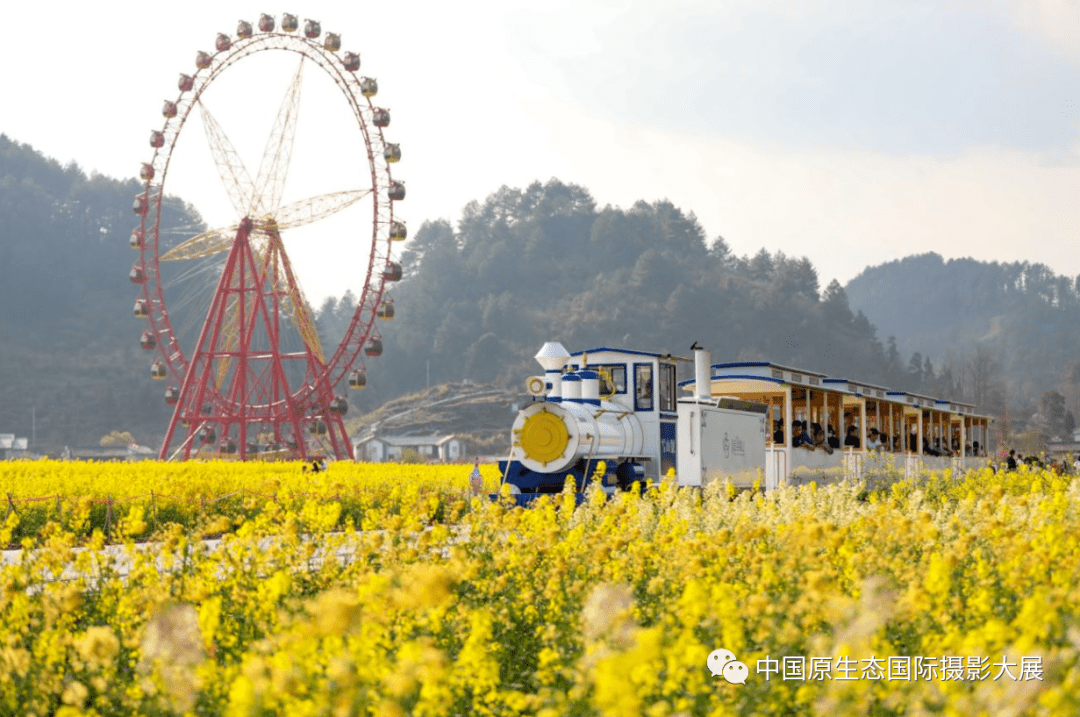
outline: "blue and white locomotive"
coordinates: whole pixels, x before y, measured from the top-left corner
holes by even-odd
[[[527,379],[528,390],[535,400],[520,410],[512,428],[511,460],[500,462],[500,468],[511,491],[524,499],[530,494],[559,492],[570,477],[581,491],[592,480],[599,478],[607,492],[659,481],[662,476],[677,474],[680,486],[703,486],[712,480],[726,478],[739,487],[751,487],[765,464],[766,405],[734,398],[700,395],[678,398],[677,363],[686,359],[641,351],[601,348],[570,354],[560,343],[548,342],[535,357],[546,373]],[[695,368],[704,379],[696,382],[708,392],[709,353],[695,348]]]

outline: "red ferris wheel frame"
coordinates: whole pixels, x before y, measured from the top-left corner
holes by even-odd
[[[129,276],[142,289],[134,313],[148,322],[140,343],[160,355],[151,368],[152,377],[171,380],[165,400],[176,407],[158,457],[166,460],[179,427],[187,434],[172,455],[188,458],[207,446],[246,459],[275,449],[305,460],[314,453],[308,441],[323,442],[337,458],[352,458],[352,448],[341,418],[348,403],[334,391],[346,383],[355,389],[367,384],[360,352],[373,357],[382,353],[376,318],[393,318],[393,305],[385,294],[385,283],[401,278],[401,266],[392,260],[391,244],[405,238],[405,226],[394,218],[394,203],[404,198],[404,185],[391,177],[390,165],[400,159],[400,147],[386,142],[382,130],[389,122],[389,112],[371,103],[378,85],[370,78],[358,78],[359,55],[340,52],[340,36],[328,33],[320,42],[320,24],[309,20],[301,31],[295,17],[284,15],[280,31],[271,16],[263,15],[256,30],[242,20],[235,39],[220,33],[214,53],[198,52],[194,75],[181,74],[179,98],[164,104],[165,127],[150,134],[154,158],[141,169],[144,186],[132,207],[141,220],[130,241],[140,255]],[[344,337],[326,360],[316,337],[310,337],[310,316],[284,250],[275,216],[242,216],[239,224],[208,239],[188,240],[198,251],[217,240],[213,250],[229,252],[197,344],[189,359],[170,324],[159,262],[167,252],[161,241],[164,185],[180,133],[204,92],[221,73],[243,58],[268,50],[292,51],[322,68],[345,95],[362,134],[370,172],[372,211],[372,243],[362,290]],[[304,339],[304,351],[285,352],[279,340],[282,305],[291,303],[291,315]],[[223,179],[236,172],[235,155],[224,136],[212,149]],[[319,200],[333,212],[358,198],[320,198],[298,209],[317,219]],[[283,366],[290,360],[304,365],[304,378],[298,386],[290,386]],[[292,137],[281,135],[276,163],[292,149],[280,150]],[[256,328],[264,332],[267,346],[254,347]],[[289,158],[285,157],[280,179],[283,184]],[[251,208],[259,203],[259,197],[246,197]],[[269,436],[273,439],[262,445],[251,441]]]

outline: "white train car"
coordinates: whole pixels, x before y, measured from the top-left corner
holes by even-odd
[[[706,394],[731,396],[767,405],[771,428],[765,439],[765,489],[816,482],[827,483],[849,478],[860,479],[874,473],[901,472],[910,477],[919,470],[949,468],[959,471],[975,465],[985,465],[992,418],[976,414],[972,405],[903,392],[869,384],[764,362],[736,362],[711,365]],[[705,381],[699,378],[682,382],[684,388],[695,391]],[[797,431],[808,435],[809,443],[795,435]],[[820,440],[814,441],[814,434],[820,431]]]

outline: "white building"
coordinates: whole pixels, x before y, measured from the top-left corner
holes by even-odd
[[[28,451],[28,439],[24,437],[17,437],[13,434],[0,434],[0,459],[7,460],[26,456]]]
[[[370,462],[388,462],[401,460],[403,451],[410,449],[429,461],[453,462],[460,460],[464,454],[464,440],[452,435],[400,436],[370,434],[354,441],[354,455],[357,461]]]

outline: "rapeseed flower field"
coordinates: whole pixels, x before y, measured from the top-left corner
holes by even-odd
[[[424,467],[338,463],[315,475],[287,463],[90,464],[21,461],[0,466],[0,493],[9,500],[0,540],[7,547],[0,584],[0,715],[385,715],[685,716],[762,715],[1075,715],[1080,713],[1080,483],[1044,471],[936,473],[874,491],[858,485],[788,488],[766,495],[732,494],[718,483],[697,494],[666,483],[644,495],[589,493],[581,506],[570,493],[545,498],[527,510],[469,495],[468,467]],[[706,667],[710,652],[726,648],[749,668],[745,683],[731,682]],[[489,489],[498,486],[497,468],[482,467]]]

